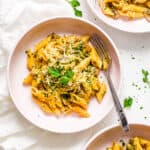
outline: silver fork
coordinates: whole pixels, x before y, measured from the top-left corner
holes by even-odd
[[[120,118],[121,124],[124,131],[124,132],[128,132],[130,130],[129,127],[128,122],[122,107],[120,103],[119,99],[113,84],[112,79],[111,81],[110,71],[112,60],[111,56],[108,51],[106,47],[104,45],[102,41],[98,35],[97,34],[93,34],[90,39],[90,41],[93,45],[97,51],[97,52],[99,56],[102,60],[102,62],[106,62],[106,60],[108,64],[108,68],[106,69],[103,63],[103,67],[104,73],[107,79],[111,92],[113,99],[116,109],[116,111],[117,111]]]

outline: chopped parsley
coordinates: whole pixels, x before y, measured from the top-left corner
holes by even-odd
[[[136,87],[138,89],[136,90],[141,90],[141,86],[140,88],[139,85],[133,82],[132,81],[132,86]]]
[[[77,50],[83,50],[83,43],[80,43],[77,47],[73,47],[72,49]]]
[[[150,81],[148,77],[149,76],[149,72],[146,70],[142,69],[143,78],[142,79],[144,83],[146,83],[150,88]]]
[[[74,8],[74,14],[79,17],[82,17],[82,11],[77,9],[78,8]]]
[[[82,17],[82,11],[77,9],[76,7],[80,6],[80,2],[77,0],[66,0],[72,7],[74,11],[74,14],[79,17]]]
[[[140,110],[144,109],[143,108],[143,106],[140,106]]]
[[[133,86],[138,87],[138,85],[137,84],[133,82],[132,85]]]
[[[68,93],[64,94],[61,94],[61,96],[62,98],[67,100],[70,99],[70,94],[66,94]]]
[[[74,74],[74,73],[70,68],[69,70],[65,72],[65,76],[69,77],[67,78],[72,78]]]
[[[62,77],[61,77],[59,82],[63,85],[67,85],[70,80],[71,80],[74,75],[74,72],[70,69],[66,71]]]
[[[61,76],[61,72],[60,69],[52,67],[51,66],[48,70],[48,73],[53,77],[57,78]]]
[[[67,85],[70,79],[66,76],[63,76],[61,77],[59,82],[63,85]]]
[[[124,99],[124,108],[128,108],[132,106],[133,100],[133,98],[129,96],[129,97]]]
[[[70,80],[71,80],[74,75],[74,72],[70,69],[68,70],[64,73],[62,73],[62,69],[61,68],[57,68],[51,67],[48,69],[48,72],[52,77],[57,78],[58,78],[60,84],[63,85],[67,85]]]
[[[73,8],[74,7],[80,6],[80,4],[78,0],[70,0],[69,2]]]

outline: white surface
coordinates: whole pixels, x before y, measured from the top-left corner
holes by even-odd
[[[6,79],[5,68],[1,68],[0,75],[0,139],[0,143],[1,149],[10,150],[18,150],[23,149],[36,150],[40,149],[47,150],[82,150],[84,145],[90,137],[101,129],[109,125],[117,123],[118,118],[114,110],[101,122],[92,128],[83,132],[75,134],[67,135],[63,135],[55,134],[50,132],[46,132],[35,127],[25,120],[17,111],[12,103],[8,93]],[[120,99],[122,103],[123,98],[130,96],[135,96],[132,108],[125,111],[130,122],[138,122],[150,125],[150,88],[144,88],[144,85],[142,81],[141,69],[143,68],[150,71],[150,34],[130,34],[113,29],[109,27],[105,24],[97,19],[90,10],[84,0],[80,0],[82,9],[84,14],[84,18],[91,20],[105,30],[112,38],[116,44],[119,50],[121,55],[123,74],[123,81],[121,90],[120,95]],[[0,20],[0,67],[7,62],[7,57],[10,51],[12,50],[19,38],[25,31],[28,27],[42,19],[46,18],[50,16],[59,15],[73,15],[72,9],[70,7],[64,0],[0,0]],[[137,88],[132,86],[132,82],[137,83],[141,88],[141,90],[137,90]],[[142,110],[140,110],[140,106],[144,106]],[[132,55],[136,58],[131,60]],[[147,119],[144,118],[146,115]]]
[[[129,21],[124,19],[118,18],[120,19],[113,19],[103,14],[99,6],[98,1],[100,0],[87,0],[88,4],[88,5],[98,18],[105,23],[110,26],[120,30],[123,31],[129,32],[132,33],[139,33],[150,32],[150,27],[149,22],[144,18],[135,20],[131,20]]]

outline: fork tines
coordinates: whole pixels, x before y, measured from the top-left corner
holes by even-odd
[[[111,60],[110,54],[109,53],[103,42],[98,35],[94,33],[93,35],[92,33],[90,40],[93,45],[96,49],[99,56],[103,59],[107,59]]]

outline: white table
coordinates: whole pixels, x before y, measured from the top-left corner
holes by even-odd
[[[0,139],[0,143],[1,149],[12,150],[19,149],[29,149],[33,150],[37,149],[50,150],[82,150],[84,145],[90,137],[103,128],[114,124],[119,123],[117,115],[114,108],[109,114],[106,118],[95,126],[85,131],[79,133],[66,135],[53,133],[44,131],[37,128],[32,125],[23,118],[16,109],[13,105],[10,98],[9,99],[8,93],[5,74],[6,70],[2,69],[0,73]],[[90,10],[87,5],[85,0],[80,0],[81,4],[81,9],[83,12],[83,17],[95,23],[108,33],[115,43],[120,53],[120,58],[122,65],[122,75],[123,77],[120,94],[120,99],[123,104],[123,99],[129,96],[133,97],[133,106],[129,109],[125,109],[126,114],[128,119],[130,123],[141,123],[150,125],[150,88],[145,88],[145,85],[142,80],[142,75],[141,70],[144,69],[148,70],[150,73],[150,34],[131,34],[119,31],[114,29],[110,27],[98,20]],[[20,20],[18,24],[12,24],[11,20],[14,17],[9,16],[9,10],[11,7],[15,7],[17,12],[20,11],[20,5],[26,9],[29,9],[30,11],[28,15],[32,15],[35,10],[31,11],[30,6],[26,5],[29,1],[22,0],[21,2],[18,0],[1,0],[5,7],[0,11],[0,26],[0,48],[4,50],[3,53],[6,53],[5,57],[0,57],[0,65],[7,61],[7,55],[9,51],[13,48],[18,39],[23,33],[20,33],[19,30],[24,29],[25,32],[26,26]],[[67,5],[65,1],[61,0],[56,0],[61,3],[59,7],[61,9],[54,9],[51,13],[55,10],[57,12],[58,10],[61,15],[61,11],[65,13],[63,7],[66,7],[71,10],[66,10],[66,15],[73,15],[72,9]],[[41,11],[43,12],[42,7],[46,7],[51,3],[55,3],[55,0],[39,0],[35,3],[46,3],[41,5],[33,4],[35,6]],[[13,32],[11,26],[17,27],[13,31],[15,31],[15,35],[9,35],[9,32]],[[32,20],[34,23],[43,18],[41,17],[32,17],[36,20]],[[48,14],[49,12],[46,8],[45,16],[49,18]],[[26,20],[27,25],[31,25],[30,20]],[[14,15],[15,11],[14,12],[10,11],[12,16],[19,17]],[[133,82],[139,86],[137,87],[132,85]],[[13,44],[9,45],[7,44],[13,41]],[[7,15],[5,20],[4,18],[4,14]],[[67,14],[67,11],[71,12],[71,14]],[[31,5],[34,1],[36,0],[32,0]],[[5,21],[9,24],[5,24],[4,20]],[[2,58],[5,60],[2,62]],[[141,106],[144,109],[140,109]],[[39,13],[37,16],[41,14]],[[2,56],[1,52],[0,56]]]

